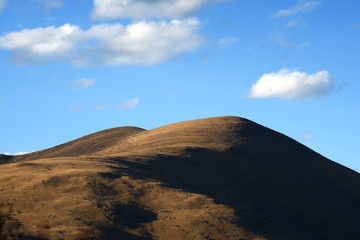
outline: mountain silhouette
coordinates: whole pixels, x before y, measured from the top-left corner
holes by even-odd
[[[8,216],[2,235],[3,237],[15,222],[20,232],[35,239],[182,239],[321,240],[360,239],[360,174],[326,158],[294,140],[282,134],[243,118],[227,116],[202,119],[176,123],[150,130],[133,127],[122,127],[110,129],[89,135],[49,149],[18,156],[0,155],[0,201],[3,205],[3,215]]]

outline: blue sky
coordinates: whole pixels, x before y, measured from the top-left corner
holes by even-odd
[[[103,129],[121,126],[136,126],[148,129],[176,122],[206,117],[233,115],[247,118],[287,135],[331,159],[352,169],[360,171],[360,127],[360,78],[360,2],[356,0],[276,0],[272,1],[256,0],[158,0],[154,1],[136,0],[75,0],[0,0],[0,100],[1,124],[0,153],[14,154],[45,149]]]

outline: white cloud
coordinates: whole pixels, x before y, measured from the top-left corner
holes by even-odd
[[[142,19],[151,17],[160,18],[180,18],[188,15],[200,8],[207,3],[211,2],[215,3],[219,2],[223,2],[226,0],[93,0],[94,8],[91,15],[93,19],[99,20],[110,19],[128,18],[131,19]]]
[[[63,7],[63,0],[38,0],[38,2],[40,2],[44,4],[45,4],[45,9],[48,11],[53,8],[54,8],[58,9]]]
[[[12,50],[19,54],[28,55],[28,58],[36,57],[42,57],[50,55],[63,55],[76,47],[76,46],[83,38],[83,31],[79,27],[75,25],[66,24],[58,28],[51,26],[46,28],[24,29],[20,31],[7,33],[0,37],[0,48]]]
[[[311,138],[313,135],[312,133],[305,133],[307,134],[303,134],[298,137],[298,140],[303,141],[304,141]]]
[[[14,156],[18,155],[22,155],[27,154],[32,152],[19,152],[12,154],[8,152],[5,152],[4,155],[10,155]]]
[[[136,99],[129,100],[122,104],[118,106],[118,109],[121,110],[130,110],[134,108],[138,105],[140,100],[138,98],[134,98]]]
[[[258,81],[252,87],[249,96],[251,98],[271,98],[294,99],[307,99],[315,97],[322,97],[328,95],[333,89],[335,84],[333,79],[332,79],[327,71],[320,71],[314,74],[308,74],[303,72],[295,71],[287,69],[283,69],[276,73],[269,73],[262,75]]]
[[[297,14],[310,12],[312,11],[321,4],[319,1],[303,1],[299,0],[297,4],[298,5],[293,6],[292,8],[279,10],[277,13],[271,15],[270,18],[283,17],[285,17],[295,15]]]
[[[0,96],[0,101],[1,101],[5,98],[3,96]]]
[[[8,0],[0,0],[0,11],[4,8],[7,1]]]
[[[82,78],[75,80],[71,82],[68,83],[75,89],[84,89],[89,87],[95,84],[95,80],[94,79],[86,78]]]
[[[187,19],[185,20],[179,20],[151,22],[141,21],[125,26],[118,23],[114,24],[104,24],[94,25],[87,30],[82,30],[79,26],[68,24],[58,27],[51,26],[46,28],[24,29],[20,31],[7,33],[0,37],[0,48],[11,50],[11,60],[18,64],[31,63],[29,64],[57,61],[65,61],[77,66],[83,66],[106,65],[118,66],[127,64],[138,65],[150,65],[163,62],[180,53],[196,49],[202,42],[202,38],[198,33],[199,23],[197,19]]]
[[[238,38],[236,37],[231,37],[227,38],[223,38],[221,39],[216,43],[219,45],[223,45],[228,46],[238,41]]]

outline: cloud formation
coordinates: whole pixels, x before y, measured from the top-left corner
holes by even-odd
[[[44,4],[45,4],[45,9],[48,11],[52,9],[53,8],[57,9],[62,8],[64,3],[63,0],[37,0],[40,2]]]
[[[186,17],[187,16],[201,7],[205,4],[211,2],[221,2],[225,0],[93,0],[94,7],[91,14],[92,18],[96,20],[115,19],[119,19],[123,18],[130,19],[158,18],[165,18],[169,19]]]
[[[0,37],[0,48],[11,50],[10,59],[19,64],[43,63],[51,61],[65,61],[77,66],[83,66],[106,65],[118,66],[127,64],[136,65],[150,65],[162,62],[180,53],[196,49],[202,42],[202,37],[197,33],[199,25],[198,19],[187,19],[185,20],[179,20],[152,22],[141,21],[125,26],[119,23],[111,24],[102,24],[94,25],[87,30],[83,30],[77,25],[66,24],[60,27],[51,26],[46,28],[24,29],[20,31],[7,33]]]
[[[220,45],[228,46],[234,43],[239,41],[240,40],[236,37],[231,37],[227,38],[223,38],[218,41],[217,44]]]
[[[298,19],[289,20],[284,27],[285,28],[290,28],[295,27],[299,25],[304,27],[308,24],[305,21],[300,18],[296,18]]]
[[[138,99],[140,98],[134,98],[136,99],[129,100],[122,104],[118,106],[118,109],[121,110],[129,110],[133,109],[138,105],[140,100]]]
[[[71,86],[75,89],[84,89],[89,87],[95,84],[95,80],[94,79],[86,78],[82,78],[75,80],[71,82],[70,83]]]
[[[302,13],[307,13],[312,11],[321,4],[319,1],[303,1],[299,0],[297,4],[298,5],[293,6],[292,8],[279,10],[277,13],[270,15],[270,18],[285,17],[286,17]]]
[[[7,1],[8,0],[0,0],[0,11],[4,8]]]
[[[322,97],[327,95],[331,93],[334,88],[335,83],[327,71],[320,71],[313,74],[309,74],[302,72],[286,69],[282,69],[276,73],[269,73],[262,75],[258,81],[252,87],[249,96],[251,98],[271,98],[294,99],[307,99],[315,97]]]

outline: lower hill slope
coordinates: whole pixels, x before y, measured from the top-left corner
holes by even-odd
[[[3,227],[3,234],[12,237],[22,236],[30,239],[226,239],[319,240],[358,239],[360,235],[360,174],[329,160],[297,142],[279,133],[248,120],[236,117],[217,117],[177,123],[147,131],[136,128],[121,128],[111,129],[81,138],[54,148],[22,156],[1,156],[4,164],[0,165],[0,202],[6,221]]]

